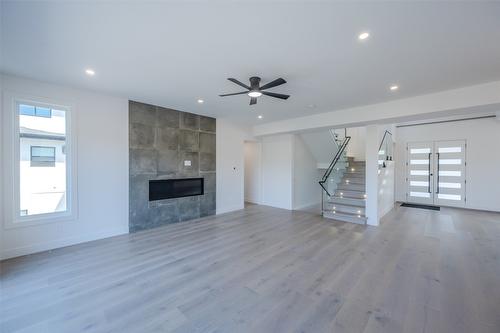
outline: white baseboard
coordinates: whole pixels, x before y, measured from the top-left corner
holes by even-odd
[[[244,209],[244,205],[243,204],[241,205],[233,206],[229,207],[219,208],[216,209],[216,215],[222,214],[230,212]]]
[[[108,230],[98,232],[75,237],[64,238],[46,242],[25,246],[9,249],[4,249],[0,254],[0,260],[4,260],[7,259],[36,253],[68,246],[111,237],[126,234],[128,234],[128,226],[126,229],[122,228],[119,228]]]
[[[314,203],[309,203],[296,206],[294,206],[293,210],[299,210],[311,207],[312,206],[319,205],[322,203],[320,202],[312,202]]]
[[[379,219],[383,218],[386,215],[391,211],[394,209],[395,205],[395,203],[392,204],[394,205],[386,207],[381,213],[380,211],[379,218]]]
[[[259,200],[249,199],[245,199],[245,202],[254,204],[258,205],[260,204]]]

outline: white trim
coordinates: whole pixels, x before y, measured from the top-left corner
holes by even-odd
[[[77,220],[78,213],[77,198],[77,156],[76,152],[77,148],[77,142],[75,114],[75,107],[41,97],[22,95],[5,92],[4,97],[5,130],[4,135],[4,160],[11,162],[5,164],[4,174],[6,181],[4,199],[4,225],[5,229],[19,228],[49,223],[71,221],[73,222]],[[67,207],[66,211],[53,213],[22,216],[18,214],[20,207],[19,196],[20,198],[19,187],[20,178],[19,171],[19,162],[20,158],[19,153],[19,118],[17,115],[17,108],[20,103],[26,103],[31,105],[55,108],[65,111],[66,129],[66,203]]]
[[[303,210],[303,209],[312,207],[316,206],[320,206],[321,203],[316,201],[317,202],[312,202],[305,204],[299,205],[294,207],[293,210]]]
[[[44,242],[26,246],[8,249],[0,253],[0,260],[3,260],[16,257],[59,248],[63,247],[102,239],[116,236],[128,234],[128,228],[115,228],[74,237],[70,237],[47,242]]]
[[[230,207],[226,207],[226,208],[220,210],[216,210],[216,215],[218,215],[231,212],[240,210],[244,209],[244,203],[243,205],[239,205]]]

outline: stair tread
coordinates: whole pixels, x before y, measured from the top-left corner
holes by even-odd
[[[345,192],[359,192],[363,194],[365,194],[365,190],[361,190],[349,189],[341,190],[337,189],[336,192],[342,191]]]
[[[331,196],[330,199],[352,199],[363,200],[367,200],[363,197],[354,197],[346,195],[341,196],[333,195],[335,196]]]
[[[333,202],[327,201],[326,203],[334,205],[341,207],[342,206],[354,207],[359,208],[364,208],[365,206],[366,205],[361,206],[352,204],[343,203]]]
[[[361,187],[365,187],[365,184],[364,183],[360,184],[356,183],[350,183],[352,182],[346,183],[345,182],[337,185],[340,187],[352,187],[356,188]]]
[[[337,209],[334,214],[333,211],[334,210],[326,210],[322,211],[325,213],[329,213],[337,215],[343,215],[351,217],[361,218],[365,218],[367,217],[363,214],[365,213],[361,214],[360,214],[348,212],[337,212]]]

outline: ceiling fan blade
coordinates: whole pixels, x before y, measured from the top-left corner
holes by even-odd
[[[249,90],[251,90],[251,88],[247,85],[241,82],[236,79],[232,78],[228,78],[228,80],[236,84]]]
[[[281,85],[287,82],[282,78],[279,78],[275,80],[264,85],[265,86],[260,87],[261,90],[267,89]]]
[[[248,91],[243,91],[245,92],[232,93],[226,94],[222,94],[218,96],[222,97],[236,95],[244,94],[248,94]]]
[[[262,91],[262,94],[265,95],[272,97],[283,99],[285,100],[289,98],[291,96],[289,95],[281,94],[269,92]]]
[[[253,105],[257,103],[257,98],[256,97],[252,97],[250,100],[250,105]]]

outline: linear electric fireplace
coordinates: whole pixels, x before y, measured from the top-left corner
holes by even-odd
[[[154,180],[149,180],[149,201],[153,201],[157,200],[177,198],[184,197],[202,195],[204,194],[204,183],[203,178],[186,178],[182,179]]]

